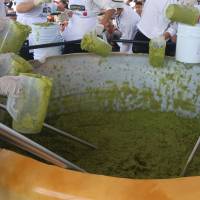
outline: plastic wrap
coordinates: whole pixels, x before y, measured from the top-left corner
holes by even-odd
[[[20,96],[15,97],[11,96],[8,97],[7,103],[7,107],[8,111],[11,115],[13,118],[13,128],[19,132],[24,133],[38,133],[41,131],[46,114],[50,95],[51,91],[52,83],[50,79],[44,76],[43,76],[36,74],[20,74],[23,91]]]
[[[193,7],[189,7],[184,5],[171,4],[167,7],[166,12],[166,16],[172,21],[178,22],[190,25],[194,25],[198,23],[198,20],[200,13],[198,9],[198,8]]]
[[[81,47],[82,49],[99,55],[105,57],[109,55],[111,53],[112,49],[111,45],[110,45],[106,42],[100,38],[94,33],[88,33],[86,34],[85,34],[81,42]]]
[[[10,75],[14,75],[15,76],[20,74],[18,73],[31,73],[32,71],[32,65],[30,63],[19,56],[13,53],[7,53],[3,54],[0,54],[0,76]]]
[[[0,22],[3,26],[3,29],[0,29],[0,53],[4,53],[11,52],[18,53],[20,50],[24,42],[28,36],[31,31],[31,29],[29,26],[21,24],[19,22],[11,20],[7,18],[2,18],[1,17]]]
[[[162,67],[164,64],[165,52],[166,42],[164,38],[164,37],[161,36],[161,37],[151,39],[149,45],[149,61],[152,66],[157,67]]]

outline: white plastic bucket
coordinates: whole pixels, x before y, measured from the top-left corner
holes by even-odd
[[[176,60],[181,62],[188,63],[200,63],[200,24],[195,25],[197,26],[193,26],[182,24],[178,24],[177,38],[176,51]]]
[[[52,24],[48,26],[46,26],[32,25],[32,29],[33,45],[45,44],[50,43],[62,42],[63,40],[59,30],[59,26],[56,24]],[[56,47],[52,47],[46,48],[34,49],[34,59],[37,60],[44,61],[46,57],[52,56],[61,55],[62,51],[62,47],[60,46]]]

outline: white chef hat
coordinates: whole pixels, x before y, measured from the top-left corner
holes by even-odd
[[[115,8],[123,8],[125,3],[124,4],[124,0],[112,0],[112,3]]]

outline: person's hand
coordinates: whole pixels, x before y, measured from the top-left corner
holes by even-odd
[[[73,13],[73,11],[69,10],[67,10],[67,13],[70,18],[72,17]],[[65,10],[65,12],[66,12],[66,11]]]
[[[72,11],[67,10],[58,15],[57,19],[56,20],[57,22],[61,22],[68,21],[71,16],[72,18]]]
[[[175,43],[176,43],[177,39],[177,36],[175,35],[171,37],[171,41]]]
[[[169,32],[164,32],[163,36],[165,40],[167,40],[171,38],[171,36]]]
[[[51,3],[53,1],[49,0],[33,0],[33,4],[36,6],[38,6],[42,4],[43,3]]]

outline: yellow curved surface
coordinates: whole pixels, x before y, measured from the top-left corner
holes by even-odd
[[[48,165],[32,159],[7,150],[0,150],[0,200],[200,200],[200,177],[193,177],[173,179],[151,180],[138,180],[121,178],[117,178],[99,175],[85,173],[81,173],[69,170],[59,168],[54,166]]]

